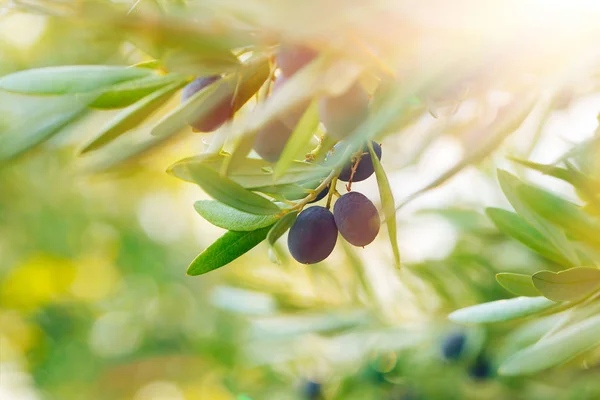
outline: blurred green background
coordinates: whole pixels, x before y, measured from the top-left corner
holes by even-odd
[[[73,167],[73,149],[68,146],[73,131],[60,135],[40,150],[0,167],[0,398],[4,400],[37,399],[231,400],[340,399],[599,399],[598,370],[554,370],[534,377],[501,378],[492,371],[508,353],[529,343],[512,324],[462,328],[448,323],[447,313],[464,306],[511,297],[493,278],[500,271],[532,272],[550,267],[546,260],[496,230],[481,210],[487,206],[507,204],[495,182],[493,166],[502,165],[504,153],[528,146],[534,131],[520,134],[508,141],[502,153],[484,163],[480,169],[468,168],[444,188],[420,199],[400,213],[400,245],[405,266],[400,275],[393,269],[387,241],[383,239],[362,250],[340,243],[328,261],[309,267],[294,263],[283,246],[273,255],[262,245],[223,269],[198,278],[184,275],[189,262],[223,232],[200,218],[193,210],[193,201],[207,197],[198,188],[179,182],[163,172],[170,161],[200,151],[204,140],[195,136],[142,162],[107,175],[84,175]],[[12,11],[2,17],[0,28],[0,75],[32,67],[75,64],[127,64],[136,61],[120,38],[77,22]],[[408,137],[385,139],[383,161],[398,198],[404,198],[462,156],[465,139],[449,132],[421,145]],[[555,119],[545,127],[533,157],[548,163],[571,146],[559,138],[566,126],[572,128],[569,139],[575,142],[590,136],[597,124],[594,113],[600,101],[593,95],[552,114]],[[443,358],[442,346],[447,336],[458,332],[467,336],[465,353],[457,362]],[[375,182],[368,181],[354,186],[376,200],[378,195]],[[100,112],[76,127],[80,130],[103,121],[111,112]],[[530,176],[547,186],[568,193],[567,188],[535,173]]]

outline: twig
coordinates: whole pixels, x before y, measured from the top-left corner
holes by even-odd
[[[329,187],[328,200],[327,198],[326,208],[330,210],[331,202],[333,195],[336,191],[335,189],[338,177],[336,176],[331,182]]]

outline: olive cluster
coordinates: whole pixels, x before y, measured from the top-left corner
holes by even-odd
[[[360,193],[350,191],[350,184],[368,179],[374,172],[374,166],[366,144],[362,144],[349,158],[337,177],[339,181],[349,182],[348,191],[335,202],[332,213],[328,207],[314,206],[304,209],[298,216],[288,235],[288,248],[293,257],[301,263],[310,264],[322,261],[330,255],[337,242],[338,231],[346,241],[355,246],[365,246],[371,243],[379,233],[380,221],[377,209],[369,199]],[[318,112],[321,123],[325,126],[328,136],[337,141],[345,139],[367,118],[369,109],[369,96],[360,83],[356,82],[345,92],[338,96],[323,96],[318,101]],[[253,149],[264,160],[273,163],[278,161],[294,129],[309,106],[308,101],[271,120],[256,132]],[[312,61],[318,55],[315,51],[306,47],[281,45],[275,57],[280,73],[273,84],[273,92],[280,90],[288,79]],[[195,130],[206,132],[214,131],[234,115],[232,98],[227,98],[210,114],[190,123]],[[182,96],[183,101],[220,79],[219,75],[195,79],[184,88]],[[326,197],[331,189],[337,195],[336,189],[328,186],[318,192],[310,203],[319,201]],[[299,182],[301,187],[309,191],[319,187],[321,182]],[[381,160],[381,148],[379,144],[372,142],[374,152]],[[343,151],[338,143],[330,152]]]
[[[375,205],[364,195],[355,191],[351,191],[341,196],[335,203],[332,212],[328,208],[320,206],[313,206],[305,209],[298,216],[288,235],[288,247],[291,254],[297,261],[306,264],[313,264],[324,260],[330,255],[335,246],[339,232],[346,241],[355,246],[361,247],[370,244],[378,234],[380,227],[380,217]],[[340,174],[338,179],[347,182],[365,180],[375,172],[370,154],[360,152],[356,156],[347,161]],[[377,156],[381,159],[381,147],[373,141],[373,147]],[[324,197],[320,192],[316,198]],[[325,188],[323,193],[331,189]]]

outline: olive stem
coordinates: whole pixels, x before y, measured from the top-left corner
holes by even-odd
[[[293,207],[287,210],[284,210],[284,212],[296,211],[300,211],[309,203],[316,198],[318,194],[328,186],[339,174],[339,169],[334,169],[310,194],[300,201]]]
[[[363,149],[361,144],[361,147],[357,153],[358,154],[358,158],[357,159],[353,165],[351,170],[351,174],[347,185],[346,186],[347,191],[350,192],[352,184],[353,178],[363,155],[367,153],[363,153],[362,149]]]
[[[330,209],[333,195],[336,191],[336,189],[335,189],[338,178],[337,176],[333,178],[330,184],[327,202],[326,204],[326,208],[329,209]]]

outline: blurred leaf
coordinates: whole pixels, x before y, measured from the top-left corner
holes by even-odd
[[[313,101],[307,109],[299,121],[287,142],[274,168],[273,178],[276,179],[282,176],[293,160],[298,159],[299,153],[311,139],[319,124],[319,117],[317,107],[317,101]]]
[[[540,296],[540,292],[537,290],[532,281],[532,277],[529,275],[513,273],[496,273],[496,279],[500,285],[510,292],[516,295],[521,296],[526,296],[531,297]]]
[[[575,238],[588,243],[596,247],[600,247],[600,221],[596,218],[586,213],[578,206],[551,193],[541,189],[531,186],[523,186],[518,188],[517,192],[524,203],[535,213],[563,229],[567,233],[571,235]]]
[[[366,322],[369,318],[369,314],[363,310],[359,309],[357,310],[344,310],[321,313],[285,315],[281,316],[258,318],[253,320],[250,334],[252,338],[263,340],[271,340],[275,338],[288,337],[296,337],[299,335],[314,332],[328,332],[344,330],[357,326]]]
[[[230,51],[222,51],[210,53],[200,52],[191,52],[180,47],[166,50],[161,58],[164,66],[167,71],[198,76],[220,74],[229,71],[233,71],[238,67],[240,63],[237,57]]]
[[[488,323],[508,321],[536,314],[549,308],[558,303],[556,303],[544,297],[518,297],[513,299],[502,300],[481,304],[465,308],[455,311],[449,315],[450,320],[459,323]]]
[[[295,212],[290,212],[285,215],[276,222],[272,227],[267,236],[267,240],[270,245],[274,245],[277,240],[293,225],[296,219],[298,213],[294,211]]]
[[[271,227],[267,227],[252,231],[244,232],[229,231],[218,239],[198,256],[190,265],[188,269],[187,274],[191,276],[201,275],[221,267],[236,259],[253,248],[265,239]]]
[[[298,184],[283,184],[279,185],[273,185],[253,188],[252,190],[260,192],[265,194],[271,197],[283,200],[298,200],[303,198],[307,196],[309,192],[308,192],[306,187],[301,186]],[[317,184],[315,187],[319,185]]]
[[[562,364],[578,355],[595,347],[600,343],[600,316],[595,316],[570,326],[547,338],[541,340],[535,344],[517,353],[501,364],[499,371],[500,375],[510,376],[530,374],[538,372],[556,365]]]
[[[538,341],[559,324],[564,318],[564,313],[558,313],[548,316],[534,319],[520,325],[509,333],[505,338],[504,343],[500,350],[500,354],[504,356],[503,358],[506,359],[518,351]]]
[[[6,114],[2,115],[0,141],[0,162],[14,157],[41,143],[83,115],[88,109],[88,105],[95,99],[97,95],[72,95],[45,97],[13,98],[10,94],[4,98],[0,98],[3,110],[8,110]],[[8,104],[12,100],[14,104]]]
[[[153,73],[148,69],[108,66],[62,66],[60,67],[50,67],[20,71],[0,78],[0,89],[27,94],[41,94],[45,95],[56,94],[68,94],[83,93],[105,88],[115,84],[135,79],[146,77]]]
[[[217,171],[200,164],[189,166],[189,172],[194,182],[200,186],[205,192],[215,199],[238,210],[257,215],[271,215],[281,212],[278,206],[267,199],[259,195],[245,189],[240,185],[226,177],[221,176]]]
[[[502,144],[504,140],[518,128],[524,121],[530,113],[535,104],[535,97],[529,96],[522,96],[512,103],[499,111],[495,119],[490,123],[476,130],[471,136],[476,139],[480,139],[480,143],[470,143],[470,147],[474,149],[455,165],[429,184],[411,195],[395,208],[398,210],[421,195],[444,184],[467,166],[480,162],[488,156]]]
[[[165,86],[176,83],[179,88],[185,81],[181,76],[174,74],[160,76],[158,75],[153,75],[142,78],[129,81],[109,87],[90,105],[92,108],[105,109],[122,108],[132,104]]]
[[[103,19],[145,52],[157,58],[169,60],[175,53],[179,58],[186,54],[190,57],[196,56],[198,68],[219,67],[222,73],[227,67],[230,70],[238,65],[239,61],[231,54],[231,50],[253,44],[256,40],[254,35],[250,35],[245,32],[237,32],[233,29],[215,31],[214,27],[185,18],[169,17],[159,17],[141,14],[124,16],[107,9],[102,14],[98,15],[96,10],[92,10],[95,15],[87,15],[99,23],[99,16]]]
[[[371,142],[369,140],[368,146],[376,176],[381,200],[389,237],[392,248],[396,268],[400,268],[400,254],[397,239],[397,224],[396,217],[395,202],[389,182],[385,172],[376,154],[375,153]]]
[[[196,93],[184,103],[180,105],[160,120],[151,132],[153,136],[169,136],[177,133],[188,125],[191,120],[197,121],[204,117],[210,117],[215,108],[235,95],[233,108],[234,112],[242,106],[258,91],[269,75],[270,67],[267,59],[263,57],[254,57],[240,67],[236,74],[231,74],[215,82],[206,88]]]
[[[85,153],[99,148],[142,123],[147,118],[170,99],[174,92],[182,86],[185,82],[178,82],[163,88],[144,98],[140,101],[125,109],[118,114],[104,126],[94,139],[83,147],[80,153]]]
[[[509,159],[522,165],[540,172],[546,175],[551,176],[556,178],[567,182],[575,186],[578,186],[582,184],[582,179],[586,179],[582,174],[575,171],[564,168],[559,167],[552,165],[541,164],[533,162],[526,160],[519,159],[514,157],[508,157]]]
[[[241,121],[236,133],[238,137],[250,134],[287,111],[311,101],[318,95],[325,95],[338,96],[346,91],[357,79],[362,71],[362,67],[346,60],[333,60],[324,55],[314,60],[287,80],[286,84],[269,96],[264,102],[259,104],[247,118]]]
[[[554,301],[573,301],[588,296],[600,287],[600,270],[589,267],[577,267],[556,273],[549,271],[542,271],[535,273],[532,277],[534,286],[547,298]]]
[[[552,243],[547,240],[543,235],[529,224],[517,214],[500,208],[487,208],[486,213],[498,229],[502,232],[514,238],[545,257],[562,265],[570,265],[569,261],[565,259]]]
[[[518,214],[522,217],[554,245],[569,262],[569,266],[575,266],[579,264],[579,259],[573,247],[561,230],[549,223],[538,215],[531,206],[531,204],[526,204],[519,191],[522,187],[531,187],[506,171],[498,170],[498,179],[501,187],[505,195]]]
[[[230,167],[228,178],[248,189],[271,189],[275,188],[279,185],[289,184],[307,180],[323,178],[329,174],[330,169],[312,163],[300,162],[293,162],[284,175],[277,179],[273,179],[272,164],[261,159],[251,158],[246,158],[234,167]],[[223,163],[227,161],[230,156],[226,154],[204,154],[197,156],[188,158],[181,160],[169,167],[168,172],[185,181],[194,182],[194,180],[190,173],[197,165],[205,166],[217,171],[221,171]]]
[[[231,171],[239,168],[244,162],[247,157],[253,149],[256,135],[247,135],[240,138],[234,142],[232,151],[230,156],[224,160],[221,170],[221,173],[225,175],[229,175]]]
[[[247,213],[231,207],[217,201],[211,200],[202,200],[195,203],[194,207],[201,216],[213,225],[229,230],[236,231],[251,231],[272,225],[277,221],[276,215],[259,215]]]

